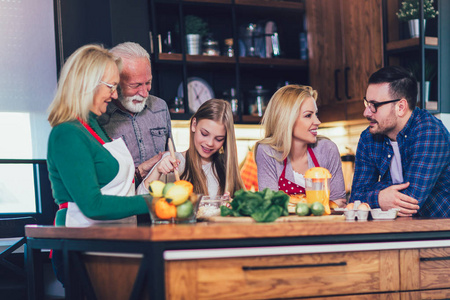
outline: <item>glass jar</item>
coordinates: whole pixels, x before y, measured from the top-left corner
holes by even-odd
[[[210,38],[209,38],[204,42],[203,46],[204,45],[203,55],[214,56],[219,56],[220,54],[219,46],[217,41]]]
[[[269,90],[263,89],[262,85],[257,85],[259,86],[255,86],[255,90],[250,90],[249,93],[250,97],[249,102],[249,113],[250,115],[262,117],[264,113],[268,103],[270,99],[269,96]]]

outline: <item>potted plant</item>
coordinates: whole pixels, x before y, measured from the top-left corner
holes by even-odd
[[[428,102],[429,97],[429,93],[430,83],[436,75],[437,71],[437,65],[426,60],[425,61],[423,68],[424,66],[424,78],[425,82],[424,87],[424,92],[425,102]],[[409,64],[409,68],[412,73],[416,77],[418,86],[418,92],[417,101],[421,100],[420,99],[421,87],[421,83],[420,81],[422,69],[419,63],[417,62],[413,62]]]
[[[193,55],[199,55],[200,53],[201,38],[208,33],[208,24],[201,18],[197,16],[193,15],[187,15],[185,18],[185,30],[187,41],[187,46],[188,54]]]
[[[408,21],[411,37],[419,37],[419,23],[420,13],[419,0],[406,0],[402,2],[402,5],[397,14],[400,21]],[[438,13],[435,9],[433,5],[434,0],[423,0],[424,24],[424,29],[427,19],[435,18]]]

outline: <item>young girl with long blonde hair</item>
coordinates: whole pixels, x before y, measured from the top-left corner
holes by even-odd
[[[239,171],[233,116],[230,105],[227,101],[219,99],[211,99],[204,103],[192,117],[190,123],[190,141],[188,150],[182,153],[178,152],[175,153],[176,158],[172,158],[167,152],[161,160],[150,172],[145,181],[146,188],[151,181],[160,179],[167,182],[171,182],[175,181],[173,170],[178,170],[180,174],[180,178],[188,181],[193,184],[195,193],[213,196],[227,194],[233,197],[234,192],[244,187]]]

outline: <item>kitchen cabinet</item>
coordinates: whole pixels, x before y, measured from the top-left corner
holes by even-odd
[[[54,0],[55,14],[55,37],[58,54],[58,70],[60,69],[65,60],[76,50],[83,45],[91,43],[102,44],[108,49],[122,42],[131,41],[138,43],[148,50],[150,45],[148,31],[149,26],[148,9],[148,1],[97,0],[95,1],[84,0]]]
[[[384,3],[384,12],[383,19],[385,35],[385,65],[399,65],[412,70],[415,74],[419,83],[419,87],[418,106],[426,109],[433,113],[446,113],[450,112],[450,101],[449,97],[450,89],[448,83],[450,76],[450,61],[447,54],[450,50],[450,37],[448,33],[448,29],[450,25],[450,21],[448,17],[450,14],[450,1],[437,0],[433,2],[434,7],[439,13],[436,18],[426,20],[426,26],[419,33],[419,37],[410,38],[406,22],[399,22],[396,13],[399,10],[400,2],[396,0],[386,0]],[[430,81],[430,73],[434,74]]]
[[[345,252],[321,254],[294,255],[257,257],[182,261],[171,261],[166,263],[167,289],[168,299],[181,299],[188,294],[191,299],[265,299],[307,297],[357,293],[362,294],[376,292],[397,291],[399,287],[399,275],[398,268],[391,267],[398,264],[398,251]]]
[[[319,93],[319,116],[322,122],[358,119],[362,119],[364,107],[362,100],[365,94],[368,79],[372,73],[383,66],[382,13],[382,7],[381,0],[306,0],[306,7],[308,35],[310,84]]]
[[[305,5],[300,1],[283,1],[269,0],[265,1],[247,0],[189,0],[175,1],[149,0],[150,4],[151,34],[152,40],[153,93],[168,102],[169,107],[173,106],[175,97],[188,94],[188,81],[193,78],[199,78],[207,82],[214,92],[215,98],[229,98],[231,88],[235,89],[238,102],[238,110],[235,120],[241,123],[258,123],[262,117],[250,114],[253,98],[250,91],[260,84],[267,92],[268,99],[281,86],[288,83],[308,84],[307,59],[300,59],[300,34],[304,29],[303,18]],[[184,20],[187,15],[194,15],[200,17],[207,22],[213,39],[219,42],[220,56],[188,55],[184,29]],[[276,27],[281,55],[274,57],[270,55],[271,36],[267,33],[270,20]],[[255,47],[260,55],[251,56],[246,37],[246,28],[253,23],[256,27],[254,35]],[[183,97],[184,113],[171,113],[172,119],[187,119],[194,113],[189,110],[189,102],[194,100]],[[234,56],[228,58],[225,51],[225,39],[232,39]],[[172,45],[168,49],[166,41],[170,31]],[[260,53],[265,52],[265,56]]]
[[[310,221],[278,223],[202,223],[185,225],[133,226],[122,224],[96,225],[84,228],[78,228],[30,225],[26,227],[27,243],[27,268],[29,276],[30,299],[40,298],[43,277],[39,257],[42,249],[63,249],[69,279],[66,283],[66,297],[80,299],[86,294],[99,299],[236,299],[292,299],[296,298],[333,299],[450,299],[450,219],[430,219],[398,218],[394,220],[370,221],[318,221],[312,216]]]

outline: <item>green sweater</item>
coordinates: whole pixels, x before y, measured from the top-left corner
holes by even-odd
[[[84,215],[95,220],[115,220],[138,214],[148,213],[149,212],[144,198],[151,199],[151,195],[123,196],[102,195],[100,189],[109,183],[118,174],[119,166],[117,161],[87,130],[78,120],[63,123],[54,127],[49,136],[47,160],[49,176],[55,201],[58,205],[67,202],[75,202]],[[91,112],[88,122],[95,132],[105,141],[109,139],[98,124],[96,115]],[[66,209],[57,211],[55,225],[65,225]]]

